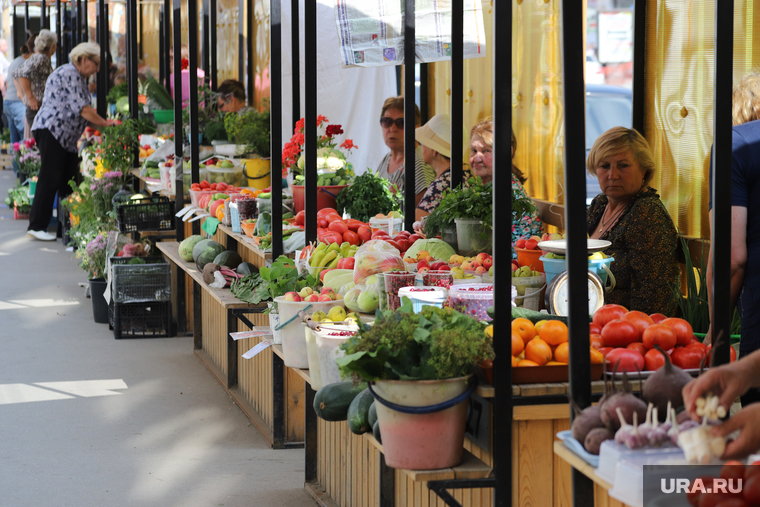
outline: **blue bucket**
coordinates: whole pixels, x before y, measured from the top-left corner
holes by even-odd
[[[541,255],[540,259],[543,263],[547,286],[555,276],[560,274],[566,270],[566,259],[551,259]],[[602,266],[606,266],[609,270],[610,265],[615,259],[611,257],[603,259],[588,260],[588,269],[596,274],[601,278],[603,285],[607,285],[608,271]],[[614,280],[612,283],[612,287],[614,287]]]

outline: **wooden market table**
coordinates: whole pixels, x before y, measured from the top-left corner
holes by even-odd
[[[612,488],[611,484],[598,477],[594,472],[594,468],[569,449],[563,442],[559,441],[554,442],[554,454],[560,460],[571,466],[590,479],[594,482],[594,507],[628,507],[627,505],[609,496],[608,491]]]

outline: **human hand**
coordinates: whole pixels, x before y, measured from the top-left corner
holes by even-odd
[[[722,458],[727,459],[743,458],[752,453],[757,451],[760,447],[760,425],[757,424],[758,417],[760,417],[760,404],[752,404],[743,408],[732,417],[722,424],[711,429],[711,433],[717,436],[725,437],[738,429],[740,432],[738,438],[730,442],[728,442]]]
[[[696,400],[708,393],[719,396],[719,403],[728,413],[734,401],[751,387],[751,375],[744,371],[743,365],[738,361],[733,363],[712,368],[687,384],[682,391],[685,408],[693,420],[701,421],[701,417],[696,414]]]
[[[35,111],[39,109],[39,104],[37,100],[34,96],[33,96],[28,99],[28,104],[27,104],[31,109]]]

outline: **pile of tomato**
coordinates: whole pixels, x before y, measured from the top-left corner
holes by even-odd
[[[618,371],[626,371],[630,373],[638,371],[654,371],[664,365],[665,357],[655,348],[655,344],[667,353],[674,365],[684,369],[698,369],[703,360],[709,364],[711,345],[705,345],[695,338],[691,326],[686,320],[678,318],[668,318],[662,314],[656,313],[651,315],[638,311],[629,311],[621,305],[608,304],[602,307],[594,314],[590,329],[591,346],[601,352],[607,360],[608,369],[613,369],[618,363]],[[731,361],[736,361],[736,351],[731,347]]]
[[[720,473],[720,478],[725,480],[722,488],[716,488],[715,477],[706,476],[697,478],[689,483],[689,491],[686,496],[690,504],[694,507],[760,507],[760,460],[746,466],[739,461],[733,460],[725,463],[722,467]]]
[[[225,182],[215,183],[212,184],[205,180],[204,180],[199,183],[193,183],[190,188],[191,190],[195,191],[210,190],[215,191],[235,193],[239,193],[243,190],[242,187],[236,187],[229,185]]]

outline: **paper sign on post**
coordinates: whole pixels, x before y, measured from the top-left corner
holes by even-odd
[[[272,333],[270,329],[268,328],[261,329],[255,328],[251,331],[235,332],[229,334],[235,341],[242,339],[271,335]]]
[[[241,356],[246,359],[250,359],[267,348],[273,345],[273,340],[264,340],[258,344]]]

